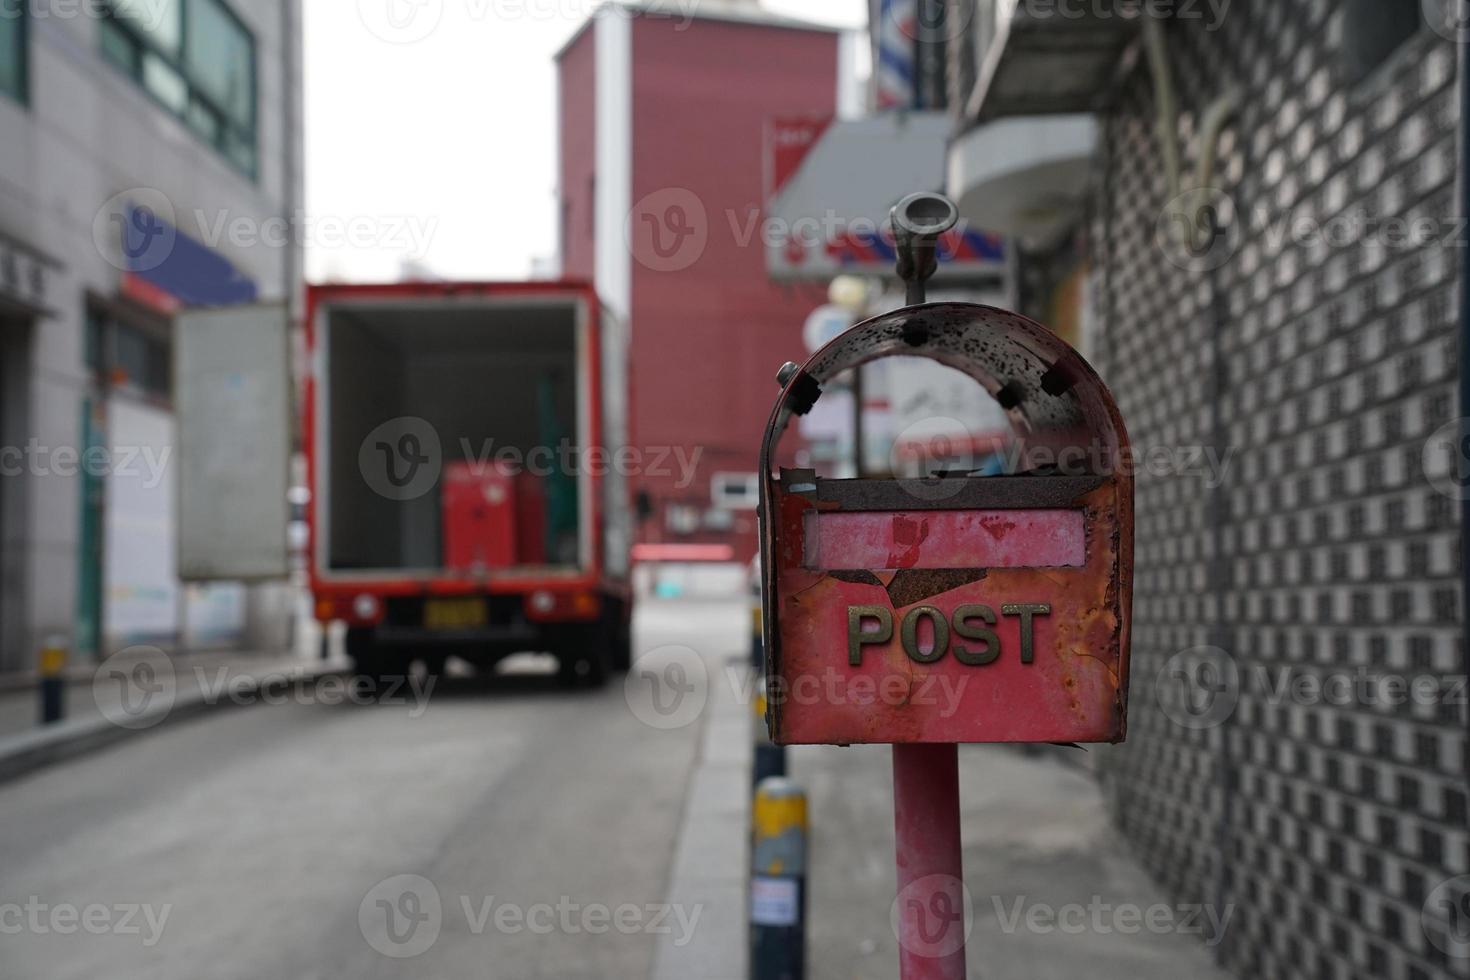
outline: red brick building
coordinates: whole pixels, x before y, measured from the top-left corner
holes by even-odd
[[[832,115],[838,100],[840,39],[838,32],[770,16],[753,3],[700,4],[686,13],[661,13],[655,5],[603,8],[559,53],[561,245],[562,274],[594,281],[607,304],[626,318],[631,332],[632,443],[644,449],[643,471],[632,477],[632,493],[643,494],[652,511],[637,535],[640,542],[730,543],[741,562],[756,553],[755,480],[759,440],[776,393],[775,372],[783,360],[802,359],[801,329],[806,316],[826,299],[824,288],[773,285],[767,278],[763,242],[764,124],[772,115]]]

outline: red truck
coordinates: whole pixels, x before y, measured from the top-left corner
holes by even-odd
[[[416,660],[437,673],[451,653],[485,669],[511,653],[533,651],[555,654],[565,683],[594,686],[629,663],[631,514],[625,473],[619,471],[627,436],[626,339],[621,322],[604,310],[591,287],[577,282],[314,285],[307,294],[307,342],[311,365],[305,396],[304,440],[311,497],[309,578],[318,620],[347,622],[346,650],[364,676],[400,675]]]

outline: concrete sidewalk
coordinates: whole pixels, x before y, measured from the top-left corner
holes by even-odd
[[[708,696],[700,715],[700,749],[688,777],[678,837],[670,843],[675,855],[664,900],[670,905],[700,912],[699,926],[684,946],[673,936],[658,937],[651,975],[656,980],[748,980],[746,918],[750,790],[752,755],[752,691],[748,650],[749,601],[740,596],[732,601],[705,604],[699,612],[704,649],[698,654],[704,669],[703,682],[693,682]],[[628,683],[641,686],[647,680],[636,661]]]
[[[38,724],[39,700],[34,677],[10,677],[0,689],[0,780],[13,778],[38,767],[98,748],[111,742],[211,708],[254,703],[264,691],[281,694],[290,687],[345,668],[345,662],[321,660],[283,652],[215,652],[169,656],[153,648],[139,648],[139,655],[116,655],[100,665],[74,666],[67,674],[64,721],[43,727]]]
[[[969,940],[969,975],[994,980],[1072,980],[1079,976],[1111,980],[1229,980],[1215,968],[1206,941],[1222,913],[1176,903],[1151,881],[1112,826],[1087,757],[1072,749],[964,746],[960,757],[965,875],[974,918]],[[895,885],[891,752],[887,746],[791,748],[791,776],[808,790],[812,823],[808,929],[808,975],[815,980],[891,980],[898,975],[897,942],[890,921]],[[658,947],[652,975],[656,980],[747,980],[748,851],[752,714],[742,676],[743,657],[724,661],[707,658],[711,683],[699,758],[690,779],[666,901],[703,908],[694,941],[681,948],[667,941]]]
[[[1217,970],[1196,926],[1208,933],[1211,910],[1186,908],[1169,899],[1147,876],[1113,828],[1089,767],[1065,760],[1054,751],[1029,752],[1011,747],[963,746],[960,755],[965,882],[972,899],[974,923],[968,942],[968,974],[988,980],[1074,980],[1077,976],[1113,980],[1229,980]],[[808,790],[812,821],[808,975],[815,980],[890,980],[898,974],[897,943],[889,918],[895,890],[891,750],[885,746],[805,747],[791,750],[791,775]]]

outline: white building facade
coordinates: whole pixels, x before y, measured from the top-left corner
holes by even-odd
[[[169,646],[240,642],[251,624],[247,591],[239,586],[184,588],[174,571],[172,315],[184,307],[295,300],[301,275],[301,41],[299,0],[8,0],[0,5],[0,673],[31,669],[38,646],[50,636],[65,639],[83,661],[141,641]]]

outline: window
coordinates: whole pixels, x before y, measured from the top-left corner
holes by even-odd
[[[1363,80],[1418,30],[1421,19],[1421,0],[1347,0],[1344,13],[1343,50],[1344,64],[1349,80],[1355,83]]]
[[[756,509],[759,505],[759,475],[754,473],[733,474],[729,473],[717,473],[712,480],[712,503],[716,508],[727,509]]]
[[[171,345],[164,331],[157,327],[150,328],[118,319],[102,308],[89,305],[85,327],[85,358],[95,383],[104,388],[121,389],[165,403],[171,399]]]
[[[257,172],[256,103],[256,51],[254,37],[221,0],[109,0],[110,16],[101,22],[99,46],[105,58],[129,76],[205,141],[229,159],[240,170],[253,178]]]
[[[25,4],[0,3],[0,91],[24,104],[28,99],[28,54],[26,8]]]

